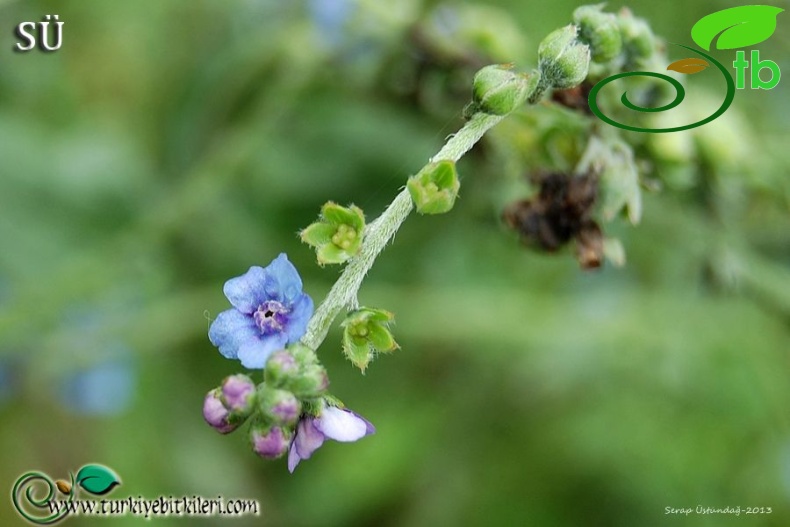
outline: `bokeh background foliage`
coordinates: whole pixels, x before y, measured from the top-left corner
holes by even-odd
[[[202,422],[203,394],[240,366],[222,358],[207,340],[208,317],[226,308],[221,283],[286,251],[301,272],[307,292],[320,301],[339,272],[336,267],[319,268],[296,236],[327,199],[360,205],[372,218],[460,123],[475,68],[489,62],[515,62],[524,69],[534,64],[538,41],[551,30],[567,23],[577,3],[502,0],[477,4],[370,0],[82,1],[5,1],[0,5],[0,482],[9,491],[18,474],[35,468],[60,478],[92,461],[111,466],[124,480],[112,496],[202,495],[260,499],[262,517],[236,520],[237,525],[726,525],[787,525],[790,521],[790,440],[788,367],[790,307],[788,99],[784,83],[771,92],[739,91],[726,123],[705,127],[707,135],[686,136],[693,151],[652,144],[640,147],[646,174],[664,188],[645,195],[644,219],[636,229],[620,219],[606,228],[624,242],[629,265],[583,274],[570,254],[545,255],[523,249],[498,220],[504,204],[528,192],[523,175],[538,168],[566,169],[556,151],[572,151],[579,115],[546,107],[513,117],[461,163],[462,197],[451,214],[412,218],[381,257],[362,290],[362,302],[394,311],[400,352],[378,359],[363,377],[341,358],[339,333],[335,330],[319,352],[329,369],[334,393],[377,425],[378,433],[354,445],[328,444],[290,476],[284,464],[260,461],[249,451],[242,433],[222,438]],[[690,42],[688,31],[698,18],[735,2],[629,2],[667,41]],[[11,52],[15,24],[56,13],[66,22],[63,49],[53,54]],[[664,507],[691,507],[772,506],[773,515],[756,517],[665,516]],[[760,52],[789,72],[787,21],[779,17],[779,30]],[[530,133],[544,113],[561,123],[548,137]],[[21,524],[7,501],[0,509],[0,525]],[[140,519],[103,519],[108,525],[128,525]],[[70,525],[93,525],[90,519],[69,519]],[[196,520],[158,519],[163,526]]]

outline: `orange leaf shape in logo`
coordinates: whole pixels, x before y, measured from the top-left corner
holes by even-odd
[[[710,65],[707,61],[697,58],[685,58],[671,63],[667,68],[667,70],[676,71],[683,74],[695,74],[701,72]]]

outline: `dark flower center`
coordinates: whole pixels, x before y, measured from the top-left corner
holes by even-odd
[[[256,324],[264,334],[269,334],[282,331],[287,321],[286,315],[289,311],[287,307],[275,300],[269,300],[260,305],[253,315]]]

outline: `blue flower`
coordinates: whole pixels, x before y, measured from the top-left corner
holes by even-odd
[[[118,347],[119,351],[112,356],[101,360],[87,368],[72,373],[63,378],[60,383],[60,401],[72,412],[84,415],[107,416],[117,415],[126,411],[132,403],[137,381],[137,372],[130,353],[126,348]]]
[[[302,291],[302,283],[298,273],[283,252],[265,268],[253,266],[244,275],[228,280],[224,286],[224,294],[234,307],[219,314],[209,329],[209,338],[224,357],[240,360],[244,367],[252,369],[263,369],[268,358],[273,352],[299,340],[304,334],[313,311],[313,300]]]

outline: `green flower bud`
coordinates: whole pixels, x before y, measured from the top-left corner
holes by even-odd
[[[368,365],[377,353],[388,353],[399,348],[388,326],[394,319],[394,315],[384,310],[368,308],[363,307],[353,312],[349,313],[341,325],[344,329],[343,340],[344,353],[348,359],[364,373]]]
[[[577,39],[578,29],[576,25],[568,25],[549,34],[539,45],[539,67],[541,74],[541,84],[547,86],[560,89],[569,89],[581,83],[587,77],[590,60],[590,50],[588,45],[579,43]]]
[[[288,352],[291,353],[302,369],[308,366],[318,364],[318,359],[316,353],[310,348],[300,343],[296,343],[288,347]]]
[[[292,379],[286,383],[285,388],[300,399],[310,399],[318,397],[325,393],[329,385],[329,381],[327,373],[324,367],[316,363],[304,367],[299,376]]]
[[[629,11],[626,11],[618,18],[623,48],[628,57],[629,67],[644,64],[654,53],[656,45],[655,37],[649,25],[642,19],[633,17]]]
[[[602,12],[603,4],[583,6],[576,9],[573,14],[573,21],[580,28],[579,40],[589,45],[593,62],[606,62],[616,57],[622,49],[622,40],[617,20],[614,14]]]
[[[301,399],[318,397],[324,393],[328,387],[329,383],[326,371],[320,364],[314,351],[303,344],[298,343],[290,346],[285,350],[281,350],[272,354],[268,361],[264,370],[264,379],[269,387],[282,389],[291,392]]]
[[[263,383],[258,390],[258,402],[261,413],[268,422],[273,423],[279,426],[291,426],[296,422],[302,410],[301,404],[294,394],[288,391],[267,386]]]
[[[271,355],[267,361],[264,371],[264,379],[267,384],[271,386],[279,387],[283,385],[291,379],[299,374],[300,366],[293,354],[288,350],[279,350]]]
[[[512,64],[486,66],[476,73],[473,83],[473,109],[495,115],[505,115],[520,107],[535,90],[539,79],[539,75],[530,75],[514,73]]]
[[[454,161],[444,160],[426,165],[419,173],[408,180],[407,187],[418,212],[422,214],[438,214],[445,213],[452,209],[460,187],[457,173]]]
[[[300,236],[303,242],[316,248],[317,256],[319,265],[343,263],[359,253],[365,225],[364,215],[361,209],[353,205],[349,207],[343,207],[333,202],[328,202],[322,207],[320,219],[300,232]]]

